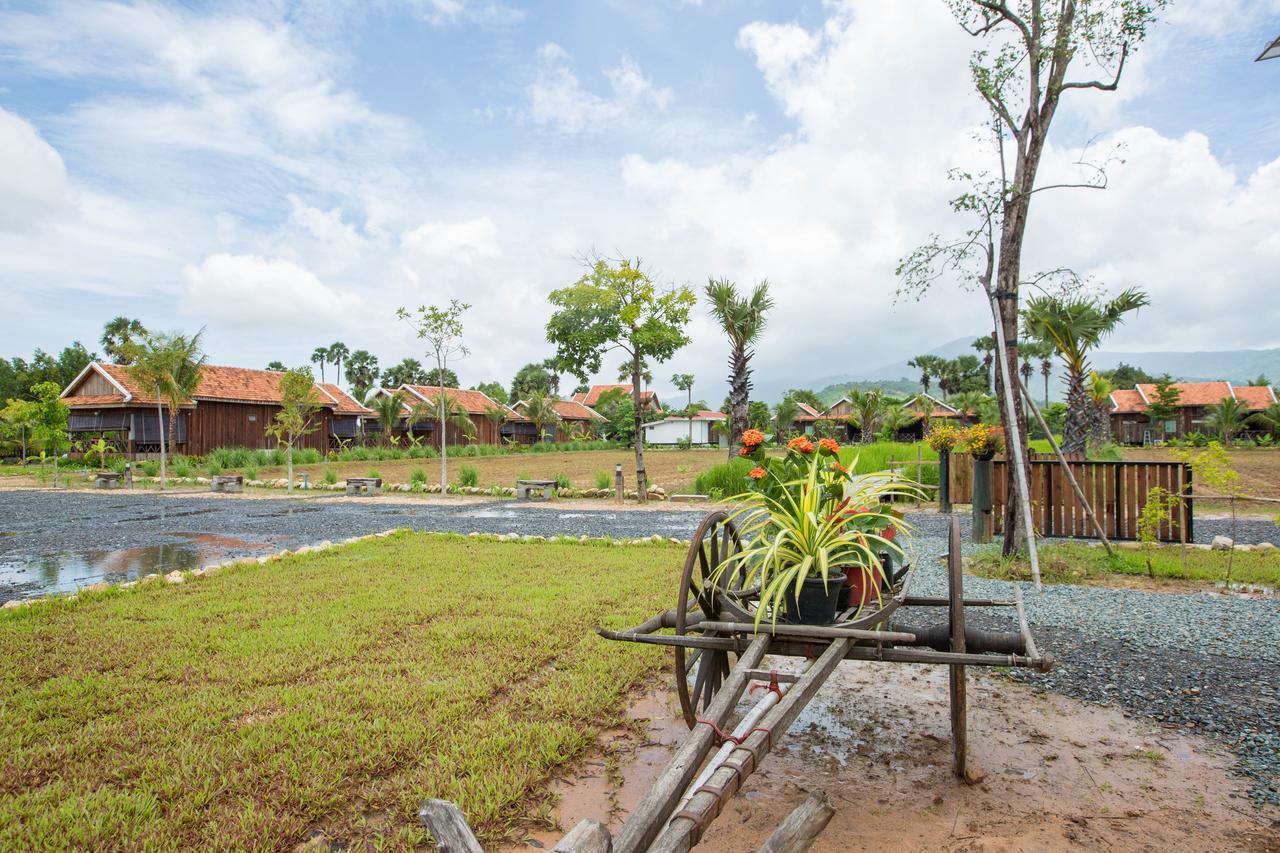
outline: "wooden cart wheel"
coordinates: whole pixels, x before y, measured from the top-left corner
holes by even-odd
[[[724,560],[741,550],[741,541],[737,530],[726,511],[717,510],[704,518],[693,536],[682,573],[676,609],[675,634],[680,635],[699,630],[689,617],[697,613],[712,620],[729,610],[740,616],[740,606],[729,601],[719,593],[728,588],[741,588],[738,582],[728,583],[723,579],[715,588],[708,584],[709,577]],[[675,650],[676,686],[685,720],[691,730],[697,723],[697,719],[711,702],[732,668],[729,652],[719,650],[687,649],[677,646]],[[716,632],[700,632],[706,636],[717,636]]]
[[[948,550],[948,586],[951,651],[957,653],[965,653],[965,622],[960,528],[958,519],[953,517],[950,524]],[[966,668],[962,665],[951,665],[949,669],[951,726],[953,745],[953,769],[956,775],[962,778],[966,776],[967,742],[967,685]]]

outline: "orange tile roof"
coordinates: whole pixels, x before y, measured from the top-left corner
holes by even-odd
[[[123,395],[118,393],[113,395],[86,395],[64,398],[70,406],[78,408],[82,407],[122,405],[125,401]],[[154,401],[150,402],[154,405]]]
[[[200,382],[193,397],[194,401],[240,402],[266,404],[278,404],[281,398],[279,386],[282,373],[271,371],[212,365],[202,367]],[[97,362],[90,366],[99,369],[132,395],[127,402],[131,405],[156,404],[155,396],[141,388],[124,365]],[[69,406],[78,407],[93,405],[104,405],[107,401],[103,395],[69,396],[64,398]],[[105,395],[118,404],[126,402],[123,395]],[[338,406],[320,394],[324,407]],[[84,377],[91,375],[89,370]]]
[[[619,390],[629,395],[634,391],[632,384],[605,384],[592,386],[588,392],[580,392],[574,395],[573,400],[589,407],[596,405],[601,395],[609,391]],[[641,402],[656,398],[655,391],[642,391],[640,395]]]
[[[586,405],[575,400],[557,400],[554,405],[555,411],[561,418],[571,420],[604,420],[604,417]]]
[[[457,403],[470,414],[483,414],[491,408],[504,408],[482,392],[474,390],[422,385],[404,385],[400,387],[421,399],[434,400],[442,391],[448,398]]]
[[[336,401],[335,413],[342,415],[374,415],[372,410],[359,404],[352,396],[333,383],[317,383],[317,387],[324,393]]]
[[[1216,405],[1232,395],[1250,411],[1261,411],[1277,401],[1272,388],[1265,386],[1233,386],[1225,381],[1192,383],[1174,383],[1173,387],[1179,391],[1178,408]],[[1149,410],[1149,401],[1156,400],[1156,385],[1148,383],[1136,385],[1133,390],[1123,389],[1114,391],[1111,396],[1113,405],[1112,412],[1117,414],[1140,413]]]

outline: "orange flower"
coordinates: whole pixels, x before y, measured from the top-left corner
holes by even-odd
[[[806,454],[814,453],[815,447],[807,437],[799,436],[790,440],[787,445],[788,448]]]
[[[848,469],[839,462],[837,461],[831,463],[831,468],[843,474],[848,474]]]
[[[741,447],[737,454],[741,457],[749,457],[753,453],[754,449],[750,447]]]
[[[755,480],[759,480],[768,475],[764,468],[758,466],[748,473],[750,477]]]
[[[820,447],[833,453],[837,453],[839,449],[839,445],[835,440],[828,438],[821,438],[818,443]]]
[[[761,431],[756,429],[748,429],[741,435],[741,441],[745,448],[753,448],[761,445],[765,442],[765,437]]]

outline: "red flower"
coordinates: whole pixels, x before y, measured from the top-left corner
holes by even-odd
[[[882,533],[883,538],[889,541],[893,541],[896,535],[896,526],[892,525],[886,527]]]
[[[807,438],[802,436],[799,436],[790,440],[787,445],[788,448],[806,454],[814,453],[815,448],[814,444]]]
[[[764,443],[765,437],[761,431],[756,429],[748,429],[741,435],[741,441],[744,447],[751,448],[758,447]]]
[[[762,467],[758,466],[748,473],[750,477],[755,480],[759,480],[767,476],[766,470]]]
[[[818,443],[820,447],[833,453],[837,453],[839,449],[839,445],[835,440],[828,438],[821,438]]]
[[[750,447],[741,447],[737,454],[741,457],[749,457],[754,451],[754,449]]]

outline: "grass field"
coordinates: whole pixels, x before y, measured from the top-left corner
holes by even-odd
[[[627,489],[635,488],[635,468],[634,453],[627,449],[598,451],[579,451],[559,453],[517,454],[490,457],[452,458],[448,463],[450,481],[456,484],[463,464],[477,469],[480,486],[513,486],[517,478],[553,479],[558,475],[565,475],[576,488],[597,488],[597,475],[603,473],[612,487],[615,464],[622,463]],[[659,485],[670,493],[686,490],[700,471],[725,461],[728,451],[715,449],[692,449],[684,451],[668,450],[645,452],[645,462],[650,485]],[[339,480],[352,476],[365,476],[373,469],[389,482],[409,482],[412,472],[419,469],[425,472],[427,482],[439,483],[439,459],[434,459],[324,463],[295,467],[295,473],[307,472],[313,482],[322,480],[327,470],[333,470]],[[284,468],[258,468],[259,478],[285,477]]]
[[[1113,576],[1148,577],[1146,551],[1121,549],[1109,558],[1102,548],[1075,544],[1041,546],[1039,554],[1042,579],[1045,583],[1106,584]],[[1227,552],[1190,548],[1186,550],[1186,570],[1184,574],[1182,548],[1175,546],[1157,546],[1151,550],[1153,575],[1157,579],[1206,582],[1225,581],[1228,562]],[[1275,553],[1237,551],[1231,559],[1231,582],[1280,587],[1280,557]],[[1003,559],[996,548],[976,555],[967,563],[967,570],[979,576],[1001,579],[1031,580],[1030,566],[1025,559]]]
[[[662,665],[657,649],[604,641],[591,632],[595,624],[632,625],[671,604],[682,553],[677,547],[502,543],[404,532],[387,538],[284,559],[264,566],[234,567],[175,586],[158,582],[0,614],[0,849],[288,849],[319,828],[331,840],[401,849],[428,842],[415,814],[423,798],[440,797],[456,801],[487,840],[501,838],[515,823],[546,814],[545,785],[552,771],[586,752],[600,728],[620,722],[626,693]]]

